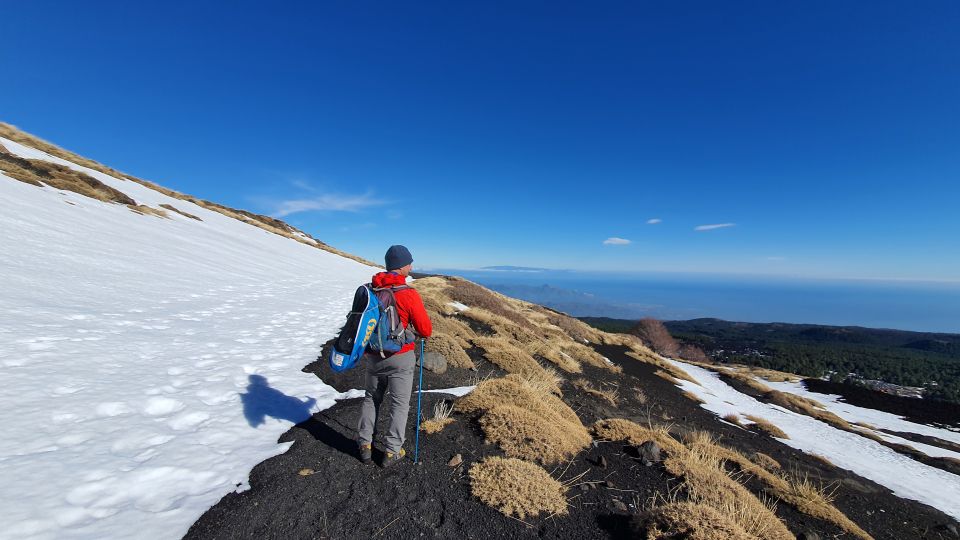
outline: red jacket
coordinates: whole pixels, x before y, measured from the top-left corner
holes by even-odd
[[[411,322],[414,329],[420,337],[428,338],[432,333],[432,325],[419,293],[415,289],[409,288],[394,292],[397,309],[402,326],[406,329]],[[393,272],[380,272],[372,277],[372,286],[377,288],[406,285],[406,277]],[[407,352],[415,349],[416,341],[405,345],[396,354]]]

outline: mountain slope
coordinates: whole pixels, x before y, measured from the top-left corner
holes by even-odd
[[[129,537],[135,531],[152,538],[179,537],[198,516],[224,494],[244,485],[252,465],[287,448],[275,439],[292,424],[333,403],[340,394],[299,369],[338,330],[357,284],[367,281],[376,268],[315,247],[305,235],[297,241],[201,205],[48,154],[3,137],[0,145],[18,158],[58,164],[95,179],[136,201],[136,208],[177,208],[162,217],[70,191],[10,180],[0,171],[0,275],[4,284],[1,298],[0,385],[8,389],[0,414],[5,436],[0,440],[5,524],[0,538],[90,537]]]

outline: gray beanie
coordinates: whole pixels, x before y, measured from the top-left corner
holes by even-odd
[[[385,258],[386,269],[389,271],[401,268],[413,262],[412,256],[409,250],[403,245],[393,245],[386,251]]]

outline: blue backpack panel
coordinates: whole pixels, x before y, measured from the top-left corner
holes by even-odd
[[[358,288],[355,294],[352,309],[348,315],[347,320],[333,346],[329,360],[330,368],[336,372],[341,372],[352,368],[363,354],[381,319],[381,306],[376,294],[373,294],[370,288],[365,285]]]

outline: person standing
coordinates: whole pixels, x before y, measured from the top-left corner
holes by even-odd
[[[376,424],[385,402],[389,411],[389,426],[384,438],[384,456],[381,466],[387,467],[400,461],[406,455],[403,446],[416,363],[416,341],[412,340],[394,354],[384,356],[379,352],[367,350],[362,361],[365,367],[365,392],[359,421],[357,442],[361,461],[368,464],[372,462],[372,445],[375,435]],[[385,254],[386,271],[374,275],[371,282],[374,289],[392,288],[399,320],[405,329],[412,327],[416,334],[425,339],[432,334],[432,325],[419,293],[406,285],[406,278],[411,272],[413,259],[409,250],[401,245],[392,245]]]

